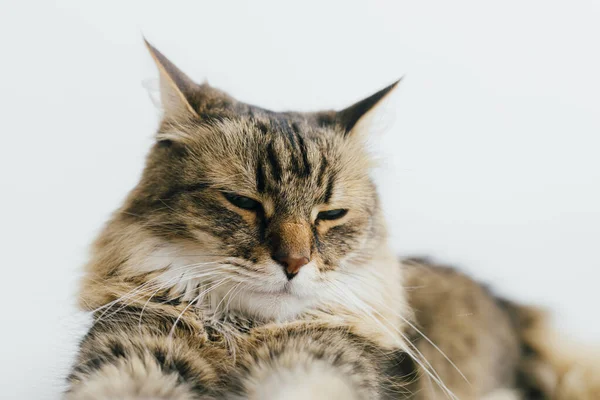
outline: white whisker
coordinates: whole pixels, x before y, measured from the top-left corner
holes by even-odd
[[[444,392],[450,399],[458,399],[443,382],[435,370],[412,343],[406,337],[399,329],[380,313],[372,307],[364,302],[350,291],[346,291],[344,287],[341,287],[334,282],[329,282],[337,291],[331,294],[339,296],[342,295],[342,305],[347,304],[349,299],[355,305],[357,309],[376,323],[393,338],[398,339],[398,344],[423,370]],[[390,325],[396,332],[393,332],[373,315],[373,312]],[[406,345],[410,346],[417,352],[420,357],[413,353],[411,349],[406,347]],[[400,340],[395,334],[399,334],[404,340]]]
[[[377,305],[385,308],[396,316],[402,319],[404,323],[405,323],[414,330],[425,340],[437,351],[441,354],[447,362],[451,365],[468,384],[470,384],[469,380],[466,377],[458,367],[435,343],[420,330],[411,322],[400,313],[388,305],[382,302],[378,302]],[[362,284],[370,285],[370,283],[364,280],[358,279],[358,277],[353,276],[347,273],[343,273],[351,278],[356,279]]]

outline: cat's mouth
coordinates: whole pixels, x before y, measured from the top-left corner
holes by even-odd
[[[281,321],[290,320],[314,305],[314,298],[302,294],[295,290],[293,282],[286,282],[278,288],[272,287],[249,287],[245,289],[245,293],[241,295],[239,300],[236,304],[242,312],[266,321],[273,320]]]
[[[226,311],[231,310],[266,321],[282,321],[291,319],[315,305],[320,299],[316,294],[314,280],[314,271],[308,268],[289,281],[278,266],[271,265],[272,268],[263,268],[269,272],[261,278],[251,279],[226,284],[218,288],[215,294],[216,303]]]
[[[247,288],[247,291],[258,294],[265,295],[281,295],[298,296],[294,292],[292,288],[292,282],[285,282],[282,287],[278,288],[261,288],[257,287]]]

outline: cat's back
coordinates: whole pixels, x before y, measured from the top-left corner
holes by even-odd
[[[503,305],[488,289],[454,268],[438,265],[422,259],[409,259],[401,261],[404,274],[404,285],[410,306],[414,312],[415,328],[412,333],[417,347],[424,357],[435,369],[445,383],[460,398],[476,398],[493,388],[504,387],[515,387],[517,377],[515,373],[520,359],[520,338],[508,312]],[[427,392],[436,386],[424,383],[420,389]],[[423,398],[434,398],[430,393]]]

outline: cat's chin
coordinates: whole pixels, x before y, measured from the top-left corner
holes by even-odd
[[[293,319],[303,312],[315,305],[316,299],[298,295],[288,286],[284,286],[279,290],[262,291],[248,288],[243,290],[237,295],[235,300],[232,305],[239,311],[246,315],[265,321],[284,321]]]

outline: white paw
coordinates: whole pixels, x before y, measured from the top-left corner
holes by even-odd
[[[291,369],[281,369],[274,371],[262,380],[254,392],[249,398],[253,400],[303,400],[307,399],[318,400],[359,400],[351,384],[347,379],[325,362],[316,361],[308,366],[300,365]]]
[[[481,400],[521,400],[522,398],[520,394],[516,391],[512,389],[499,389],[483,397]]]

